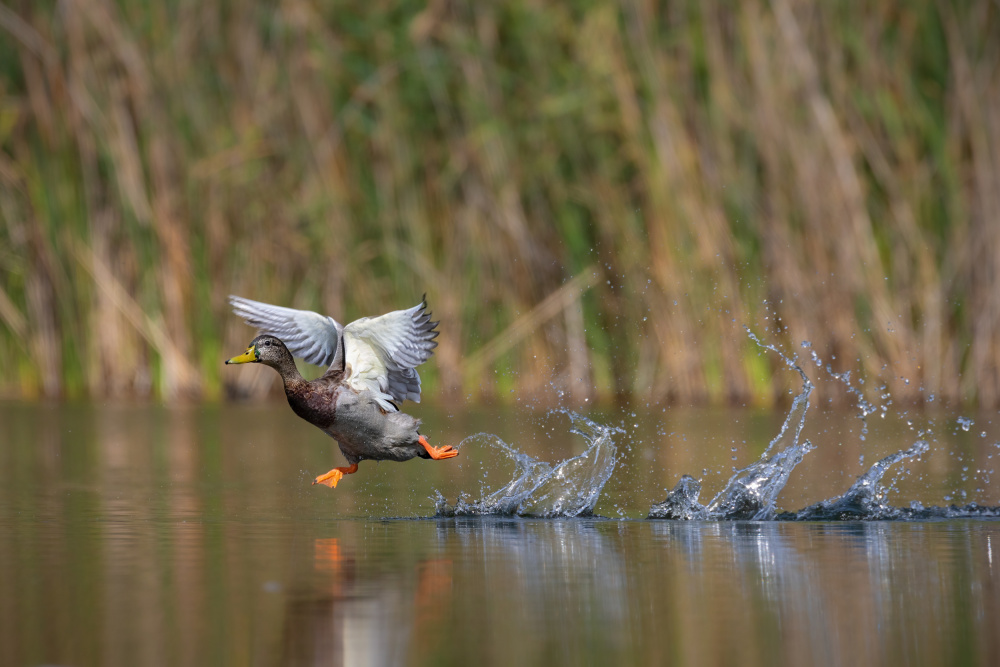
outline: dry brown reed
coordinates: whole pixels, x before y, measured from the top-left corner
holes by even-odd
[[[793,351],[804,340],[837,371],[853,369],[908,402],[931,398],[1000,406],[1000,39],[1000,10],[995,3],[697,2],[480,3],[447,0],[381,5],[348,1],[117,3],[106,0],[69,0],[0,6],[0,381],[6,395],[213,396],[266,392],[270,379],[257,373],[221,376],[220,358],[245,344],[249,331],[225,310],[228,293],[332,313],[344,320],[410,305],[425,291],[443,331],[424,384],[439,396],[569,396],[685,402],[774,402],[794,379],[746,341],[744,323]],[[843,399],[821,385],[821,398]]]

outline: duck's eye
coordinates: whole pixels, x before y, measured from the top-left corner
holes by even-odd
[[[265,340],[263,344],[266,347],[270,347],[271,345],[271,341],[267,340]]]

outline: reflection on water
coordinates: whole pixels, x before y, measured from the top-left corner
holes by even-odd
[[[489,518],[380,519],[385,516],[431,516],[435,490],[451,496],[480,483],[499,460],[468,448],[451,468],[421,463],[367,465],[335,490],[310,486],[311,476],[336,464],[338,453],[322,433],[315,437],[282,405],[247,408],[56,407],[0,405],[0,665],[349,664],[835,664],[999,664],[1000,600],[996,562],[1000,523],[989,521],[790,523]],[[616,517],[616,505],[640,511],[684,472],[709,467],[702,482],[723,489],[737,460],[758,457],[782,424],[783,415],[728,414],[725,420],[675,412],[671,422],[640,433],[620,418],[618,461],[595,512]],[[583,454],[588,445],[553,428],[553,420],[501,413],[458,417],[430,412],[420,415],[438,442],[458,442],[464,434],[489,431],[548,462]],[[821,420],[809,438],[816,446],[789,482],[793,507],[841,493],[885,451],[898,451],[894,440],[862,465],[852,440]],[[897,496],[936,505],[960,484],[964,466],[988,470],[996,438],[958,430],[955,440],[934,443],[935,455],[924,455],[924,471],[904,479]],[[760,432],[758,453],[731,452],[732,440]],[[971,499],[996,504],[994,485]],[[969,495],[984,482],[969,475]],[[867,441],[880,442],[874,425]],[[980,419],[975,430],[993,427]]]
[[[320,525],[242,524],[224,540],[202,525],[209,537],[195,558],[178,558],[178,551],[155,549],[132,555],[106,547],[119,541],[110,535],[83,537],[84,554],[69,549],[54,555],[46,545],[17,536],[22,549],[42,557],[10,568],[10,543],[3,547],[5,572],[16,574],[16,582],[4,577],[3,664],[274,664],[307,665],[475,664],[819,664],[994,664],[1000,654],[998,582],[991,556],[997,525],[890,523],[824,524],[465,519],[368,523],[356,520]],[[132,543],[170,543],[175,526],[132,526]]]
[[[341,538],[314,538],[314,578],[307,584],[299,583],[287,596],[287,612],[284,622],[281,663],[301,665],[382,665],[405,664],[411,652],[432,653],[437,644],[447,640],[448,629],[437,620],[444,615],[452,587],[451,560],[427,558],[407,567],[385,572],[369,572],[358,562],[359,554],[351,547],[341,548]],[[280,590],[280,584],[273,582],[269,586],[276,591]]]

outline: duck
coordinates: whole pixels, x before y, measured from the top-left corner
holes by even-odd
[[[348,464],[316,477],[312,483],[335,488],[345,475],[356,473],[361,460],[406,461],[417,457],[443,461],[459,455],[453,446],[433,447],[419,431],[421,421],[399,410],[399,404],[406,400],[420,402],[421,383],[416,368],[430,358],[436,345],[437,326],[427,309],[426,296],[414,307],[374,317],[363,317],[344,326],[330,317],[315,312],[278,306],[231,295],[228,299],[234,313],[259,331],[243,353],[224,361],[225,365],[260,363],[275,369],[281,377],[288,403],[295,414],[335,439]],[[306,381],[296,367],[294,358],[329,368],[321,377]]]

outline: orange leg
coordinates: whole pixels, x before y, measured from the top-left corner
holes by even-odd
[[[419,435],[418,441],[425,449],[433,460],[441,460],[451,458],[456,456],[460,453],[452,447],[448,445],[441,447],[432,447],[423,435]]]
[[[357,472],[359,464],[355,463],[348,467],[337,467],[318,477],[314,480],[313,485],[318,483],[326,485],[331,488],[335,488],[344,475]]]

